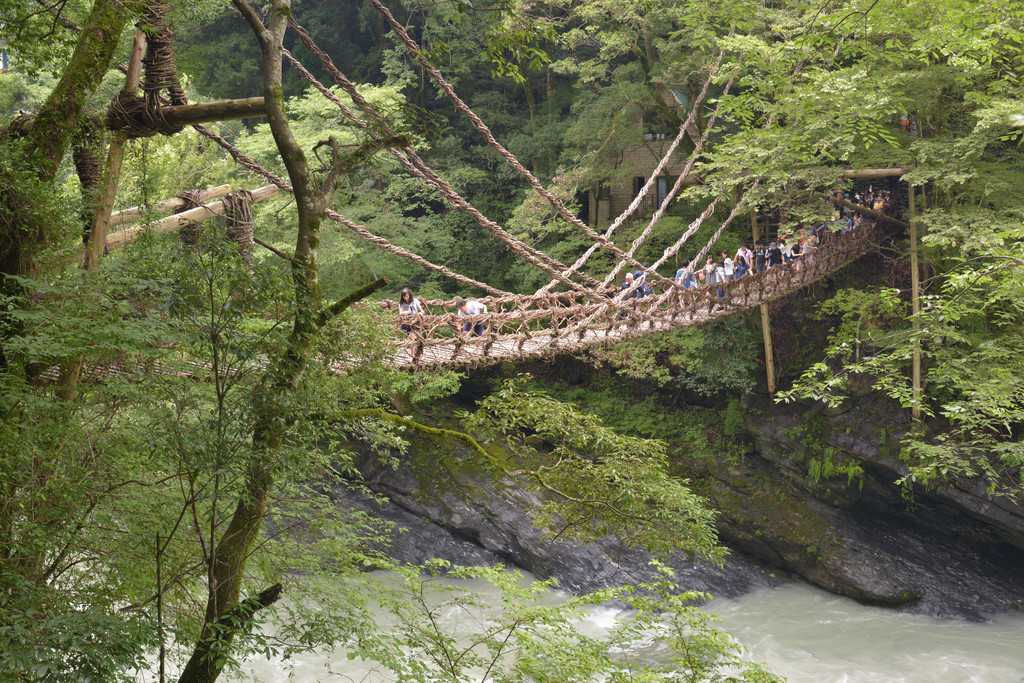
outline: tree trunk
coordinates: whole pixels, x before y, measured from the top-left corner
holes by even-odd
[[[245,0],[232,0],[233,4],[251,26],[261,46],[267,119],[293,188],[298,216],[298,229],[292,263],[294,302],[293,328],[282,351],[267,373],[266,390],[254,401],[255,423],[250,464],[246,470],[245,483],[226,531],[214,547],[209,570],[208,598],[203,631],[179,680],[183,683],[213,683],[224,667],[227,652],[237,632],[245,627],[255,612],[269,602],[258,598],[239,603],[245,566],[266,514],[286,425],[294,418],[291,395],[299,386],[320,328],[359,296],[350,297],[330,307],[324,307],[318,277],[317,251],[321,225],[330,198],[346,165],[339,159],[339,147],[333,138],[328,142],[333,153],[331,169],[323,175],[319,187],[309,172],[304,153],[293,136],[285,114],[282,87],[282,42],[290,13],[290,0],[274,0],[267,27],[260,16]],[[357,293],[363,297],[386,283],[383,279]]]
[[[105,74],[121,35],[130,19],[142,6],[139,1],[96,0],[80,34],[75,50],[58,83],[36,116],[31,130],[26,131],[25,146],[14,161],[16,167],[37,169],[34,175],[39,184],[38,188],[28,188],[6,176],[0,180],[0,275],[28,275],[32,270],[32,249],[45,241],[44,219],[49,217],[32,194],[32,190],[47,192],[71,141],[78,133],[85,108]],[[11,281],[5,280],[4,289],[9,289]]]
[[[529,115],[531,122],[535,119],[537,112],[537,106],[533,90],[533,85],[527,74],[523,76],[522,86],[528,107]]]
[[[911,278],[912,324],[914,332],[912,355],[912,414],[915,420],[921,420],[922,416],[921,404],[922,398],[922,372],[920,342],[920,283],[918,243],[918,229],[916,219],[915,192],[916,188],[910,184],[909,191],[910,256]]]

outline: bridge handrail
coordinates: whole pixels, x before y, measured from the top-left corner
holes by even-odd
[[[395,361],[401,365],[477,365],[523,355],[537,355],[553,349],[569,350],[567,346],[586,346],[596,342],[595,334],[603,332],[608,343],[640,334],[655,327],[680,327],[687,321],[729,315],[754,305],[775,299],[834,271],[868,249],[877,224],[869,224],[843,234],[829,232],[815,249],[785,264],[729,281],[686,289],[677,284],[649,297],[629,299],[617,306],[611,299],[587,297],[577,292],[553,293],[539,296],[489,297],[478,299],[497,309],[481,315],[461,316],[455,311],[396,317],[392,320],[396,330],[403,325],[412,327],[412,333],[393,340],[396,352],[407,357]],[[462,329],[465,323],[485,325],[484,334],[463,336]],[[442,299],[423,303],[429,307],[454,307],[454,303]],[[474,358],[468,361],[458,356],[471,346],[476,349]],[[506,345],[492,356],[491,351],[500,341]],[[513,304],[509,309],[497,308],[496,304]],[[385,311],[398,308],[381,303]],[[436,352],[442,349],[453,349],[452,354]],[[532,345],[528,353],[523,349],[527,341]],[[621,291],[616,288],[608,293],[613,295]]]

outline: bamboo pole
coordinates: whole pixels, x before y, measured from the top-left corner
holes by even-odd
[[[884,222],[906,229],[910,228],[909,224],[877,211],[865,206],[856,204],[845,199],[840,201],[841,205]],[[828,195],[823,193],[815,192],[814,195],[831,202],[834,199]]]
[[[763,341],[765,353],[766,382],[769,393],[773,394],[776,390],[776,384],[769,312],[767,303],[760,303],[760,311]],[[759,228],[757,218],[757,211],[755,207],[751,211],[750,218],[753,240],[755,244],[760,240]],[[756,261],[750,265],[751,269],[756,265]]]
[[[110,235],[107,241],[107,251],[111,251],[122,247],[138,239],[147,232],[160,234],[172,231],[189,222],[207,220],[224,214],[224,201],[220,200],[207,205],[169,216],[150,225],[133,227]],[[253,191],[254,202],[259,202],[275,195],[280,189],[275,185],[267,185]]]
[[[849,169],[842,174],[842,177],[848,179],[869,179],[901,176],[908,172],[908,168],[898,167],[891,167],[889,168],[859,169]]]
[[[124,148],[129,135],[123,130],[114,133],[110,143],[97,209],[90,226],[85,256],[85,269],[89,271],[95,270],[104,253],[124,154]],[[128,72],[122,92],[134,93],[138,87],[141,76],[142,58],[146,48],[146,34],[141,30],[137,30],[129,61]]]
[[[136,221],[145,216],[147,212],[158,213],[179,211],[186,203],[179,196],[156,203],[151,207],[133,207],[116,212],[111,215],[109,226],[112,227]],[[198,202],[206,202],[223,197],[231,191],[231,185],[225,184],[201,191]]]
[[[911,285],[913,342],[912,353],[912,415],[915,420],[921,420],[922,416],[921,404],[922,396],[922,376],[920,342],[920,287],[918,241],[918,230],[915,218],[916,214],[915,199],[915,186],[909,185],[910,239]]]

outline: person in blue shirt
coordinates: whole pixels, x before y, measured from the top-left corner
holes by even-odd
[[[633,275],[634,281],[639,281],[640,283],[637,287],[634,294],[635,298],[643,298],[651,295],[651,289],[644,276],[645,274],[642,270],[638,270]]]
[[[698,283],[697,278],[690,265],[689,259],[684,259],[682,263],[682,267],[678,269],[675,278],[678,284],[686,289],[697,287]]]
[[[738,256],[734,263],[734,279],[739,279],[749,272],[749,267],[744,256]]]

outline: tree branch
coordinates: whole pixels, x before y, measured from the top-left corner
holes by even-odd
[[[387,277],[382,277],[357,289],[352,292],[320,312],[319,319],[319,323],[321,327],[352,305],[385,286],[388,282]]]
[[[340,417],[351,419],[363,417],[370,417],[392,422],[425,434],[438,437],[454,439],[465,443],[479,455],[492,463],[497,464],[496,458],[487,452],[478,441],[470,435],[465,433],[447,429],[430,427],[396,414],[391,413],[379,408],[345,410],[339,413]]]

